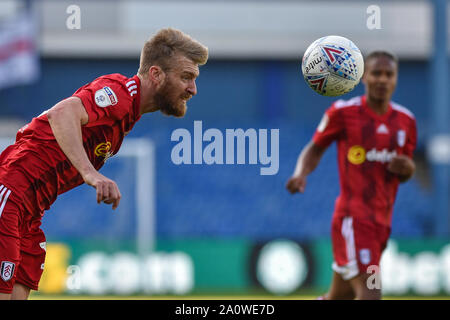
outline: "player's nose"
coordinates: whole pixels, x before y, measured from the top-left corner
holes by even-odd
[[[378,79],[379,82],[384,83],[388,82],[389,78],[388,75],[384,74],[381,74]]]
[[[187,91],[193,96],[197,94],[197,89],[195,81],[191,81],[188,87],[187,86]]]

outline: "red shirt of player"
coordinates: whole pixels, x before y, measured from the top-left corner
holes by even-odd
[[[0,158],[0,181],[12,190],[11,196],[23,195],[18,204],[22,201],[26,211],[35,215],[42,215],[56,199],[57,195],[61,194],[80,185],[84,182],[80,174],[72,165],[60,148],[54,136],[45,112],[17,131],[16,144],[8,147],[2,154]],[[141,116],[139,111],[140,99],[140,79],[136,76],[129,78],[119,74],[112,74],[100,77],[80,88],[72,95],[80,98],[88,114],[89,120],[82,128],[83,146],[91,162],[97,170],[101,168],[107,159],[118,152],[124,138]]]
[[[391,101],[387,112],[382,115],[378,115],[367,106],[365,96],[360,96],[347,101],[337,100],[326,112],[313,137],[314,143],[325,148],[335,140],[337,141],[338,161],[341,193],[337,199],[334,213],[335,217],[351,216],[372,221],[385,226],[391,227],[392,213],[393,207],[399,183],[397,176],[387,170],[387,164],[394,155],[406,155],[411,157],[416,146],[416,123],[413,114],[407,109]]]

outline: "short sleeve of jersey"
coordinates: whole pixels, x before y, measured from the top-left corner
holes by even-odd
[[[313,137],[314,143],[322,147],[327,147],[335,140],[340,136],[343,129],[343,122],[338,109],[333,105],[324,113],[324,114],[317,128]]]
[[[416,123],[415,119],[411,119],[410,129],[409,130],[407,134],[407,138],[404,149],[404,154],[412,158],[413,157],[413,153],[416,148],[417,142],[417,130]]]
[[[129,108],[131,107],[129,95],[123,86],[121,86],[120,82],[100,77],[92,82],[78,89],[73,95],[81,99],[89,118],[87,123],[91,123],[107,119],[120,120],[128,113],[130,112]]]

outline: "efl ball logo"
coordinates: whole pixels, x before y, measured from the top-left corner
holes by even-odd
[[[302,72],[305,80],[310,87],[319,94],[326,96],[339,96],[349,92],[358,84],[362,76],[364,69],[364,64],[362,55],[360,51],[353,42],[346,38],[339,36],[326,36],[315,41],[307,48],[302,60]]]

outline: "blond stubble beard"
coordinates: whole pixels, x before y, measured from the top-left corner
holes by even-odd
[[[173,87],[170,82],[166,82],[163,86],[159,91],[159,92],[155,94],[155,100],[156,104],[160,109],[162,113],[169,116],[173,116],[179,118],[184,116],[187,110],[187,105],[185,100],[182,105],[170,101],[171,91],[173,91]],[[175,99],[180,99],[180,97],[176,97]]]

